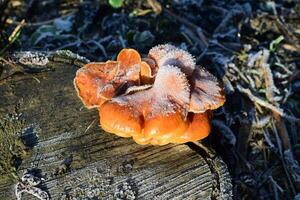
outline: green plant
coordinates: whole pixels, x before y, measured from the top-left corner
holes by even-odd
[[[123,4],[123,0],[109,0],[109,4],[113,7],[116,8],[120,8]]]

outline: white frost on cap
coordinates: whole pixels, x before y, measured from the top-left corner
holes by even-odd
[[[188,76],[192,74],[194,70],[196,65],[194,57],[189,53],[188,52],[181,49],[175,49],[170,51],[163,56],[161,58],[157,63],[159,67],[166,65],[173,65],[179,67],[184,73],[188,75]]]
[[[168,115],[169,113],[173,113],[177,111],[182,112],[183,110],[187,110],[188,106],[189,106],[190,88],[188,81],[185,74],[177,67],[169,65],[167,65],[159,68],[154,84],[152,88],[137,92],[133,94],[121,96],[112,99],[112,101],[124,106],[128,105],[128,106],[141,111],[143,110],[145,105],[151,106],[151,110],[148,110],[147,118],[154,116],[158,114],[163,115]],[[183,117],[187,113],[183,112]]]
[[[188,104],[189,102],[190,91],[190,87],[187,79],[184,73],[177,67],[170,65],[166,65],[159,68],[153,87],[153,89],[158,96],[166,96],[171,97],[174,101],[178,102],[182,105]]]
[[[162,45],[158,45],[150,49],[149,54],[148,52],[149,57],[153,58],[157,63],[165,54],[166,54],[170,51],[172,50],[176,50],[179,48],[177,48],[173,45],[168,44],[164,44]]]
[[[184,73],[188,75],[188,76],[192,74],[194,70],[196,65],[194,57],[189,53],[186,51],[169,44],[165,44],[163,45],[158,45],[152,48],[149,52],[149,57],[155,60],[158,67],[164,66],[167,65],[173,65],[179,67]]]

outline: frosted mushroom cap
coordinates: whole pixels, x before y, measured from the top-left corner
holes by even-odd
[[[148,57],[154,60],[155,61],[158,68],[165,65],[173,65],[179,67],[188,77],[192,74],[194,70],[196,65],[195,60],[191,54],[186,51],[183,50],[175,47],[175,46],[168,44],[164,44],[166,45],[159,45],[155,47],[152,48],[149,52]]]
[[[164,44],[162,45],[158,45],[154,47],[149,50],[148,56],[153,59],[157,64],[159,60],[163,58],[164,55],[173,50],[174,50],[178,49],[173,45],[168,44]]]
[[[199,113],[203,113],[207,110],[211,110],[216,109],[224,104],[225,100],[223,88],[215,77],[202,67],[196,66],[195,61],[192,55],[187,52],[172,45],[168,44],[164,44],[152,48],[149,52],[148,57],[153,60],[156,64],[158,68],[165,65],[173,65],[179,67],[186,75],[191,86],[190,88],[191,92],[189,107],[189,112]]]
[[[132,49],[124,49],[118,54],[117,61],[112,61],[91,63],[87,64],[76,72],[76,76],[74,80],[74,84],[78,95],[86,107],[91,108],[100,106],[104,102],[109,99],[113,97],[118,93],[118,89],[126,84],[129,86],[136,85],[140,85],[140,77],[141,69],[145,69],[150,68],[146,62],[142,61],[140,55],[136,50]],[[145,76],[149,75],[146,72],[144,75]]]
[[[191,85],[191,89],[190,106],[189,111],[191,112],[198,113],[202,113],[206,111],[207,110],[213,110],[218,108],[224,104],[225,102],[225,98],[223,88],[216,78],[206,70],[205,69],[200,67],[196,67],[190,79]]]
[[[109,93],[112,95],[114,89],[112,85],[106,84],[115,77],[116,73],[119,63],[112,61],[108,61],[105,63],[91,63],[87,64],[76,72],[76,76],[74,80],[74,84],[78,95],[86,107],[90,108],[95,107],[102,104],[105,99],[103,96],[98,95],[99,90],[104,94],[108,95]]]
[[[183,50],[179,49],[172,45],[166,44],[154,47],[150,50],[147,58],[142,59],[137,51],[133,49],[123,49],[119,54],[116,61],[108,61],[104,63],[89,63],[77,71],[74,83],[79,97],[88,108],[94,107],[98,107],[100,118],[100,123],[103,130],[117,135],[123,137],[131,137],[139,144],[145,144],[162,145],[170,143],[183,143],[203,139],[209,135],[211,128],[210,124],[211,110],[215,109],[223,105],[225,101],[223,89],[217,79],[206,70],[196,65],[193,56]]]

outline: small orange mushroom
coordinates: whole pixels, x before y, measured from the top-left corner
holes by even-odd
[[[74,84],[78,95],[83,102],[85,106],[89,108],[98,107],[104,102],[109,99],[115,96],[121,86],[125,84],[130,85],[140,85],[140,75],[141,69],[150,68],[146,62],[142,61],[140,55],[136,50],[132,49],[124,49],[118,54],[117,61],[112,61],[93,63],[88,63],[82,68],[77,71],[76,76],[74,80]],[[143,76],[150,76],[149,72],[148,74],[144,72]]]
[[[170,143],[182,143],[199,140],[208,136],[211,128],[210,123],[211,110],[215,109],[223,105],[225,101],[223,90],[215,77],[205,70],[196,66],[194,59],[189,53],[174,46],[170,45],[160,45],[151,49],[147,58],[142,59],[136,51],[132,49],[128,49],[122,50],[118,56],[117,61],[109,61],[106,63],[88,64],[76,74],[75,81],[75,86],[79,95],[86,106],[97,106],[99,111],[101,128],[106,131],[122,137],[131,137],[139,144],[143,144],[162,145]],[[131,83],[125,92],[117,96],[118,87],[129,82]]]

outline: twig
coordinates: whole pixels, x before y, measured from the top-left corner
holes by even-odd
[[[262,128],[266,126],[270,121],[271,117],[272,116],[268,115],[266,116],[265,116],[260,119],[257,119],[259,120],[253,122],[252,127],[255,128]]]
[[[275,194],[275,200],[279,200],[280,198],[279,199],[278,189],[282,194],[284,191],[273,178],[272,176],[269,176],[269,180],[271,181],[273,190]]]
[[[198,36],[194,33],[195,32],[187,28],[186,28],[182,30],[184,31],[183,32],[187,35],[193,40],[195,41],[192,43],[195,43],[200,45],[200,49],[201,49],[205,48],[203,49],[207,48],[201,44],[203,43],[199,38],[199,36]],[[193,46],[195,44],[191,45]]]
[[[119,34],[118,38],[121,44],[122,48],[126,48],[126,45],[124,40],[121,34],[120,36]]]
[[[162,9],[162,7],[160,3],[156,0],[147,0],[147,2],[151,7],[152,9],[157,15],[161,13]]]
[[[284,155],[283,154],[281,144],[281,140],[279,139],[279,135],[276,128],[275,127],[274,121],[272,121],[273,130],[275,134],[277,145],[279,149],[280,157],[281,161],[283,165],[284,171],[288,180],[288,182],[290,185],[290,187],[293,193],[295,194],[295,189],[292,181],[291,178],[290,174],[288,173],[288,169],[285,163]]]
[[[97,119],[94,119],[88,126],[84,132],[85,133],[89,130]]]
[[[261,55],[257,61],[258,61],[257,66],[261,68],[262,69],[265,82],[266,90],[266,94],[267,98],[272,104],[277,106],[278,108],[278,104],[275,100],[275,95],[273,94],[279,90],[275,86],[271,70],[268,63],[269,56],[270,54],[268,50],[265,49],[261,51]],[[282,143],[284,150],[287,150],[291,148],[290,140],[289,137],[285,124],[282,119],[281,115],[277,112],[273,110],[272,109],[273,116],[276,122],[276,127],[279,131],[279,134],[282,141]]]
[[[275,19],[276,24],[279,29],[284,35],[286,40],[297,49],[299,50],[299,48],[296,41],[297,41],[297,37],[295,37],[294,33],[293,35],[293,31],[289,29],[290,28],[285,25],[287,23],[283,23],[284,20],[281,16],[281,18],[277,16]]]
[[[275,85],[274,82],[272,73],[268,63],[268,58],[269,60],[270,52],[267,50],[265,49],[261,51],[261,55],[257,60],[257,66],[261,68],[262,69],[266,87],[266,94],[268,99],[271,103],[275,105],[277,104],[275,100],[274,99],[275,97],[274,93],[277,92],[278,92],[278,90]]]
[[[18,37],[21,31],[21,30],[25,23],[25,20],[23,19],[20,24],[16,26],[16,27],[11,34],[8,39],[8,44],[0,51],[0,55],[2,55],[15,41]]]
[[[271,149],[274,149],[275,148],[274,143],[273,145],[271,138],[270,140],[269,132],[267,130],[263,129],[263,134],[267,144],[268,144]]]
[[[252,94],[252,92],[248,89],[241,87],[243,86],[237,85],[237,89],[242,93],[246,94],[252,101],[266,108],[267,108],[285,118],[292,121],[300,122],[300,119],[286,114],[282,109],[275,106],[259,98]]]

